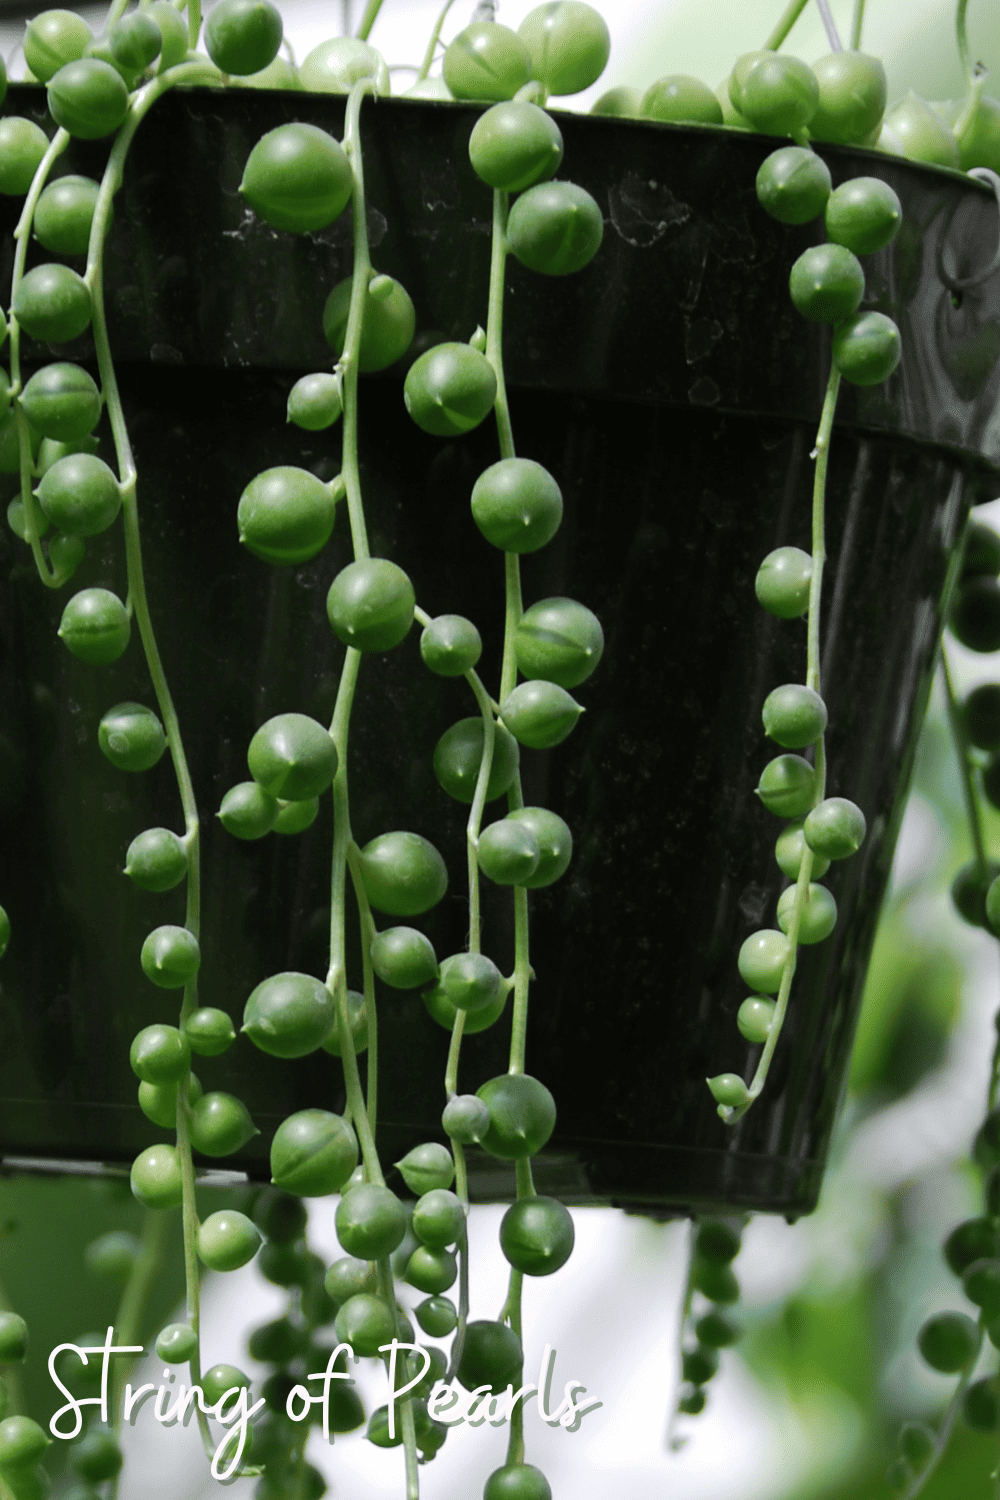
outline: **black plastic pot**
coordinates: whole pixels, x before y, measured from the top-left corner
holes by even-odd
[[[524,561],[525,600],[569,593],[599,612],[608,642],[601,670],[577,693],[588,712],[562,747],[521,757],[526,801],[551,805],[574,827],[577,853],[565,881],[531,897],[533,986],[527,1067],[554,1091],[560,1119],[535,1183],[574,1202],[613,1202],[670,1212],[715,1203],[801,1214],[815,1204],[936,650],[950,559],[970,502],[991,496],[999,470],[997,280],[960,296],[949,283],[990,260],[997,233],[992,196],[962,177],[861,151],[823,150],[836,180],[877,171],[900,192],[907,222],[894,246],[867,261],[869,300],[901,324],[904,362],[887,386],[844,393],[831,456],[823,666],[831,790],[860,802],[871,830],[862,853],[829,874],[842,916],[832,939],[802,953],[791,1008],[765,1095],[735,1131],[719,1122],[705,1075],[752,1069],[757,1055],[737,1033],[739,944],[772,917],[782,882],[771,853],[778,826],[752,793],[769,748],[759,710],[772,686],[803,676],[805,632],[758,609],[752,583],[761,556],[782,542],[808,546],[811,453],[827,366],[827,335],[797,318],[787,298],[787,269],[820,228],[784,229],[757,208],[753,177],[774,141],[738,133],[564,116],[565,170],[606,208],[605,246],[585,273],[553,281],[511,265],[505,346],[517,447],[558,476],[567,518],[554,543]],[[325,620],[326,587],[351,554],[344,529],[309,566],[275,571],[238,546],[235,504],[252,475],[279,462],[337,472],[340,433],[309,435],[284,424],[285,395],[299,372],[330,366],[319,317],[329,287],[350,273],[350,215],[308,240],[274,232],[247,213],[235,192],[248,151],[265,131],[291,118],[342,131],[343,100],[303,95],[194,91],[165,98],[139,130],[118,203],[107,268],[109,320],[140,469],[140,502],[150,599],[205,822],[203,999],[239,1017],[252,986],[279,969],[325,973],[330,812],[302,837],[238,844],[212,819],[225,790],[246,777],[246,746],[257,725],[281,710],[329,717],[342,653]],[[180,823],[169,759],[143,777],[118,774],[97,750],[97,720],[115,700],[153,701],[137,639],[119,664],[96,671],[73,660],[54,637],[64,598],[45,593],[15,538],[4,541],[0,898],[14,925],[0,990],[0,1135],[6,1155],[124,1162],[159,1135],[137,1108],[127,1046],[140,1025],[173,1018],[173,1001],[143,979],[137,953],[150,926],[183,918],[179,897],[138,893],[120,873],[128,841],[145,826]],[[474,108],[390,100],[364,106],[362,121],[374,262],[408,286],[422,328],[465,339],[486,316],[490,199],[466,161]],[[407,568],[424,609],[469,614],[484,632],[488,682],[498,676],[503,564],[473,526],[467,500],[476,475],[498,455],[490,424],[453,443],[425,437],[406,417],[398,372],[362,382],[362,463],[373,550]],[[419,831],[443,849],[451,894],[422,922],[441,956],[464,946],[464,811],[437,787],[430,760],[439,734],[474,708],[465,688],[423,670],[414,633],[397,651],[365,662],[352,732],[353,825],[359,842],[394,827]],[[380,991],[379,1142],[388,1161],[439,1131],[447,1039],[416,995]],[[295,1107],[344,1105],[340,1064],[321,1053],[295,1065],[274,1061],[244,1042],[196,1069],[204,1085],[240,1093],[264,1134],[233,1165],[263,1175],[271,1130]],[[461,1089],[505,1070],[510,1018],[463,1043]],[[73,585],[126,586],[115,533],[95,542]],[[488,892],[484,943],[503,968],[510,964],[510,894]],[[513,1189],[507,1164],[473,1153],[473,1196],[501,1198]],[[9,110],[41,111],[41,91],[12,88]],[[75,148],[69,169],[96,170],[100,147]]]

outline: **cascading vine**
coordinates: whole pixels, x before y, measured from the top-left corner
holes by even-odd
[[[777,902],[778,928],[755,931],[742,944],[738,962],[741,977],[753,992],[740,1006],[736,1022],[744,1039],[762,1047],[749,1085],[738,1073],[726,1072],[707,1080],[725,1123],[737,1124],[763,1089],[788,1007],[799,944],[821,943],[832,933],[837,919],[836,899],[819,880],[831,863],[854,855],[865,836],[865,818],[859,806],[844,797],[827,795],[825,741],[828,714],[820,689],[820,628],[825,547],[826,484],[835,408],[842,379],[865,388],[885,381],[897,367],[901,352],[898,328],[884,313],[859,310],[865,294],[865,274],[859,258],[882,249],[897,235],[903,216],[896,192],[877,177],[848,178],[834,189],[828,166],[809,144],[781,147],[763,162],[756,180],[757,197],[764,210],[783,225],[806,225],[822,214],[827,240],[804,251],[790,268],[789,289],[794,308],[808,321],[831,325],[831,364],[815,446],[810,552],[791,545],[774,549],[762,562],[754,585],[761,606],[784,621],[806,617],[806,682],[784,684],[770,691],[761,711],[765,733],[785,750],[812,750],[812,760],[797,754],[780,754],[765,767],[755,791],[767,810],[788,821],[774,848],[778,865],[791,883]],[[737,63],[729,88],[733,107],[758,127],[808,139],[806,126],[816,116],[818,92],[799,76],[803,65],[776,53],[771,60],[752,53]],[[869,112],[879,120],[884,108],[884,74],[881,97],[876,89]],[[791,6],[785,18],[789,27],[802,7]],[[767,46],[777,46],[785,33],[779,27]]]

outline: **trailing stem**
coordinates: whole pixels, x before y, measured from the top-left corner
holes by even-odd
[[[774,28],[763,45],[763,50],[771,50],[776,51],[780,48],[793,26],[808,4],[810,0],[790,0]]]
[[[445,19],[455,0],[445,0],[445,3],[438,16],[419,70],[416,81],[421,81],[427,77],[433,64],[434,58]]]
[[[985,69],[972,61],[967,38],[966,15],[968,0],[958,0],[956,15],[956,37],[963,72],[966,82],[966,96],[961,112],[953,127],[956,138],[960,141],[976,114],[987,74]]]
[[[969,742],[960,706],[955,691],[943,642],[941,648],[941,664],[946,693],[947,714],[958,761],[964,802],[978,875],[985,889],[989,873],[989,862],[986,855],[981,816],[975,787],[973,768],[969,753]]]
[[[924,1487],[941,1460],[948,1445],[952,1430],[960,1412],[963,1398],[977,1364],[982,1346],[984,1331],[984,1323],[981,1315],[978,1326],[978,1337],[974,1349],[962,1371],[960,1379],[937,1430],[933,1449],[930,1455],[923,1463],[920,1471],[901,1495],[899,1500],[914,1500]]]
[[[840,371],[831,366],[815,447],[811,455],[815,462],[812,507],[812,566],[808,612],[806,685],[818,694],[821,690],[820,671],[820,622],[823,572],[825,561],[825,496],[832,428],[840,382]],[[720,1105],[718,1112],[725,1123],[732,1125],[740,1120],[763,1090],[787,1010],[797,958],[798,936],[808,896],[813,864],[813,850],[804,845],[787,931],[788,947],[775,1004],[775,1010],[753,1079],[748,1088],[749,1099],[737,1106]],[[825,798],[825,746],[822,734],[815,744],[815,777],[814,806]]]
[[[348,786],[348,749],[350,722],[362,653],[347,647],[330,732],[339,760],[333,784],[333,834],[329,963],[326,985],[335,1002],[348,1107],[357,1133],[367,1182],[385,1186],[375,1140],[377,1085],[377,1022],[369,949],[374,926],[361,877],[359,852],[352,838]],[[376,92],[372,79],[363,79],[352,87],[346,107],[344,148],[351,166],[354,255],[352,292],[343,352],[339,362],[343,399],[343,442],[342,475],[345,484],[355,561],[369,556],[358,460],[358,362],[365,302],[372,271],[368,241],[359,117],[363,97]],[[349,865],[358,901],[363,938],[365,1003],[369,1022],[368,1101],[363,1095],[347,1003],[345,908],[347,872]],[[411,1398],[407,1398],[400,1407],[406,1470],[407,1500],[419,1500],[418,1460]],[[391,1263],[387,1256],[378,1263],[380,1291],[387,1307],[394,1311],[397,1338],[405,1341],[405,1332],[394,1294]],[[358,35],[367,36],[379,6],[372,0]]]
[[[860,50],[866,0],[855,0],[850,39],[850,50]]]

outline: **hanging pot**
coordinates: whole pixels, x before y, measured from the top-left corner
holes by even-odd
[[[757,207],[753,179],[775,141],[747,134],[561,114],[566,169],[605,209],[605,245],[584,273],[550,280],[509,264],[505,349],[517,450],[549,467],[563,488],[567,518],[553,543],[524,559],[524,600],[570,594],[599,613],[608,644],[598,673],[576,692],[587,712],[563,746],[521,755],[525,802],[553,807],[574,829],[575,858],[564,880],[531,896],[533,982],[526,1065],[557,1098],[557,1131],[534,1167],[538,1191],[671,1213],[721,1204],[799,1214],[815,1204],[935,657],[949,569],[969,504],[992,495],[1000,465],[997,405],[1000,292],[996,278],[959,299],[948,286],[989,260],[997,234],[992,195],[958,175],[859,150],[822,148],[836,180],[876,172],[900,193],[907,221],[895,244],[867,260],[868,300],[900,323],[904,362],[885,387],[843,391],[830,464],[822,674],[829,715],[829,789],[861,804],[870,829],[861,854],[830,871],[841,919],[828,942],[802,951],[788,1016],[765,1093],[736,1130],[719,1121],[705,1075],[752,1070],[757,1054],[737,1032],[739,944],[755,928],[771,925],[782,881],[771,851],[779,827],[752,792],[769,752],[759,712],[774,685],[804,677],[805,629],[759,610],[752,585],[760,559],[778,544],[809,545],[810,457],[827,372],[827,337],[790,308],[787,270],[820,229],[778,226]],[[246,210],[236,190],[248,152],[264,132],[295,118],[343,133],[343,99],[298,94],[192,90],[166,96],[139,129],[117,202],[105,273],[111,338],[139,467],[139,501],[149,598],[204,824],[202,1000],[240,1017],[252,987],[282,969],[327,972],[330,806],[304,835],[238,843],[213,818],[225,791],[246,776],[246,745],[264,719],[291,710],[330,719],[342,655],[324,616],[328,581],[352,556],[343,523],[319,558],[298,569],[271,569],[239,547],[234,513],[242,489],[260,469],[290,462],[330,477],[339,469],[339,436],[285,426],[286,393],[299,374],[332,365],[319,319],[328,290],[351,272],[350,215],[308,239],[275,232]],[[6,1156],[127,1162],[158,1135],[136,1106],[128,1043],[140,1026],[176,1017],[138,967],[139,947],[151,926],[184,920],[178,893],[150,897],[121,876],[126,846],[144,827],[180,824],[170,758],[142,776],[116,772],[97,749],[98,719],[117,700],[154,701],[137,639],[113,667],[87,668],[54,635],[65,599],[40,587],[23,544],[8,534],[3,545],[0,894],[15,933],[1,973],[0,1139]],[[422,330],[464,340],[485,320],[491,202],[467,163],[474,107],[384,99],[361,111],[374,264],[407,286]],[[496,691],[503,615],[503,561],[474,528],[468,505],[473,480],[498,454],[490,423],[451,443],[418,432],[404,410],[398,370],[361,382],[361,461],[373,553],[401,563],[428,613],[467,613],[483,631],[486,684]],[[437,786],[431,760],[439,735],[476,709],[464,684],[433,677],[421,666],[416,629],[398,650],[364,661],[351,734],[352,825],[358,843],[396,827],[428,836],[447,859],[450,894],[421,924],[441,957],[465,946],[465,810]],[[448,1037],[415,994],[379,990],[379,1146],[388,1161],[439,1132]],[[195,1066],[204,1086],[238,1093],[264,1133],[229,1164],[266,1177],[269,1136],[294,1108],[344,1106],[340,1064],[323,1054],[280,1063],[245,1042]],[[459,1089],[470,1090],[506,1068],[510,1015],[463,1043]],[[95,539],[72,585],[126,588],[116,532]],[[506,972],[513,958],[509,892],[485,891],[484,946]],[[473,1152],[469,1186],[480,1200],[512,1194],[509,1165]],[[100,171],[100,146],[73,143],[66,170]],[[41,91],[13,86],[9,108],[42,118]],[[20,205],[4,205],[5,249]],[[63,357],[88,359],[86,338]]]

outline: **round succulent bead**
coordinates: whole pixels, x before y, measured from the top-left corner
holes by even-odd
[[[832,358],[844,379],[853,384],[867,386],[884,382],[898,365],[901,357],[901,342],[898,328],[892,319],[877,311],[856,312],[834,328],[832,340]]]
[[[351,166],[339,142],[315,125],[292,121],[262,135],[247,159],[239,189],[254,212],[277,229],[290,229],[295,234],[308,234],[333,222],[351,201],[352,178]]]
[[[828,167],[815,152],[799,146],[781,147],[767,157],[758,172],[756,182],[757,197],[763,208],[779,222],[795,225],[810,222],[823,212],[831,193],[832,182]]]
[[[561,492],[553,476],[541,465],[530,459],[508,458],[493,464],[480,475],[473,488],[471,500],[473,518],[485,538],[502,551],[528,553],[546,545],[555,534],[562,520],[563,504]]]
[[[987,683],[975,688],[964,701],[963,712],[966,733],[971,743],[980,749],[992,751],[1000,748],[1000,684]]]
[[[472,622],[459,615],[443,615],[435,618],[424,628],[420,640],[420,652],[425,665],[439,676],[457,677],[475,668],[482,654],[482,641],[478,630]]]
[[[745,1082],[739,1075],[732,1073],[723,1073],[707,1079],[708,1086],[720,1109],[729,1109],[741,1107],[749,1102],[751,1096]]]
[[[997,1392],[995,1376],[978,1380],[967,1387],[962,1399],[962,1417],[965,1424],[978,1432],[995,1432],[1000,1430],[1000,1397]]]
[[[523,1356],[519,1338],[508,1325],[487,1320],[474,1320],[467,1324],[465,1341],[457,1372],[457,1380],[466,1390],[473,1391],[484,1385],[494,1394],[499,1394],[511,1382],[517,1387]]]
[[[442,1114],[442,1127],[451,1138],[463,1145],[477,1144],[483,1139],[490,1126],[490,1114],[487,1104],[475,1095],[456,1095],[447,1104]]]
[[[334,1261],[325,1273],[324,1286],[334,1304],[341,1305],[353,1296],[365,1292],[374,1292],[377,1287],[377,1268],[374,1263],[347,1255]]]
[[[103,138],[115,132],[122,123],[128,110],[129,91],[120,74],[109,63],[94,57],[80,57],[63,65],[48,81],[48,108],[54,120],[76,138],[88,140]]]
[[[538,679],[524,682],[515,687],[500,706],[500,714],[504,724],[519,743],[533,749],[550,749],[563,742],[572,731],[584,709],[565,690],[553,683]]]
[[[104,714],[99,724],[98,737],[99,746],[106,758],[120,770],[135,772],[147,771],[159,761],[166,747],[166,736],[157,716],[144,705],[132,702],[125,702],[114,706]]]
[[[306,55],[299,67],[299,75],[303,89],[316,93],[348,94],[353,84],[367,78],[372,78],[380,95],[388,95],[390,91],[390,80],[386,63],[378,50],[363,40],[352,37],[338,37],[321,42]]]
[[[197,1251],[200,1259],[211,1269],[218,1271],[230,1271],[238,1269],[249,1262],[256,1254],[262,1243],[262,1237],[257,1227],[249,1217],[235,1210],[219,1210],[202,1221],[197,1232]]]
[[[325,545],[333,530],[337,503],[330,487],[308,471],[294,466],[279,466],[259,473],[243,491],[237,510],[239,539],[257,558],[275,565],[297,565],[311,560]]]
[[[171,989],[183,987],[200,969],[200,947],[196,938],[187,928],[167,924],[150,931],[142,946],[140,960],[145,976],[161,988]]]
[[[801,684],[791,683],[775,688],[766,698],[762,712],[762,720],[766,734],[786,749],[804,748],[812,744],[824,733],[827,723],[827,711],[822,699],[815,691]]]
[[[438,974],[438,965],[433,946],[425,934],[416,929],[402,926],[387,929],[376,936],[371,946],[371,960],[376,975],[386,983],[398,989],[414,989],[434,982]]]
[[[333,374],[320,372],[301,377],[292,388],[287,401],[287,420],[307,431],[319,431],[327,429],[339,419],[343,410],[340,383]]]
[[[379,276],[369,282],[364,302],[357,368],[364,373],[380,371],[394,364],[405,355],[413,340],[416,314],[413,303],[404,287],[391,277]],[[324,335],[332,350],[340,357],[344,352],[354,282],[349,278],[337,284],[328,296],[323,312]]]
[[[228,1393],[250,1388],[250,1379],[236,1367],[225,1363],[220,1363],[203,1372],[201,1382],[207,1405],[216,1406]]]
[[[108,34],[108,44],[116,64],[123,68],[139,73],[151,65],[162,51],[163,39],[159,27],[151,17],[141,12],[132,12],[118,18]]]
[[[490,101],[510,100],[532,77],[531,57],[515,33],[508,28],[491,21],[477,21],[468,26],[454,38],[445,51],[442,67],[444,79],[454,98]]]
[[[836,797],[826,799],[815,806],[805,818],[803,829],[806,842],[815,852],[831,860],[847,859],[857,851],[864,839],[866,831],[866,821],[860,808],[848,799]]]
[[[253,990],[246,1003],[242,1028],[257,1047],[272,1056],[283,1058],[297,1058],[317,1050],[336,1024],[336,1012],[333,998],[326,986],[313,976],[287,970],[264,981]]]
[[[319,811],[319,800],[317,796],[309,799],[290,801],[278,800],[278,808],[272,831],[284,836],[293,836],[306,830],[316,821]]]
[[[60,458],[48,468],[42,478],[36,493],[39,504],[46,518],[57,528],[71,536],[90,537],[107,530],[116,519],[121,507],[121,492],[118,481],[109,466],[92,454],[79,453]]]
[[[717,1311],[713,1310],[700,1317],[695,1324],[695,1332],[700,1344],[704,1347],[716,1349],[729,1347],[739,1341],[740,1329],[733,1321]]]
[[[184,1077],[190,1066],[190,1047],[184,1035],[174,1026],[157,1023],[144,1028],[134,1037],[130,1050],[130,1063],[134,1073],[143,1081],[153,1084],[175,1083]]]
[[[305,1233],[308,1222],[308,1210],[298,1197],[272,1186],[264,1189],[254,1202],[251,1216],[268,1240],[280,1245],[290,1244],[300,1239]]]
[[[508,1160],[533,1156],[546,1144],[555,1126],[556,1114],[555,1102],[549,1090],[538,1079],[526,1074],[504,1074],[487,1081],[477,1091],[477,1097],[487,1105],[491,1122],[480,1144],[491,1154]]]
[[[813,567],[811,555],[796,547],[789,546],[775,549],[765,557],[756,575],[755,590],[758,602],[770,613],[784,619],[800,618],[808,608]]]
[[[499,884],[525,886],[536,871],[540,861],[540,848],[529,826],[515,820],[502,819],[483,828],[478,838],[477,857],[479,867],[488,878]]]
[[[336,1211],[335,1220],[337,1234],[340,1244],[349,1255],[365,1260],[377,1260],[395,1251],[402,1243],[407,1227],[406,1213],[399,1199],[386,1187],[366,1183],[349,1188],[342,1197]]]
[[[307,1109],[287,1117],[277,1129],[271,1146],[270,1161],[273,1184],[288,1192],[309,1197],[326,1196],[341,1190],[358,1165],[358,1144],[353,1129],[341,1116],[319,1109]]]
[[[216,1091],[202,1096],[192,1107],[190,1122],[190,1136],[193,1149],[210,1157],[225,1157],[238,1151],[259,1133],[246,1107],[237,1097],[224,1092]]]
[[[671,74],[657,80],[647,89],[641,100],[640,111],[644,118],[669,122],[686,123],[723,124],[723,112],[716,94],[698,78],[685,74]]]
[[[751,996],[743,1001],[737,1014],[737,1024],[741,1034],[745,1039],[755,1044],[763,1044],[767,1039],[775,1012],[775,1002],[760,996]]]
[[[431,1016],[445,1031],[453,1032],[457,1011],[456,1007],[446,994],[440,980],[436,985],[422,994],[423,1003]],[[508,996],[507,990],[502,987],[493,1002],[475,1011],[465,1009],[464,1035],[477,1033],[495,1024],[505,1010]]]
[[[443,961],[440,968],[440,986],[450,1004],[456,1008],[474,1013],[494,1004],[501,991],[502,977],[496,964],[482,953],[466,952],[450,956]]]
[[[35,372],[26,383],[21,396],[22,409],[30,424],[45,436],[58,441],[73,442],[90,434],[98,422],[101,411],[101,394],[94,380],[86,370],[72,363],[61,362],[48,365]]]
[[[170,830],[163,828],[152,828],[138,835],[129,845],[124,872],[138,887],[151,892],[162,892],[176,887],[186,876],[188,865],[184,842]]]
[[[445,342],[434,346],[416,359],[407,374],[404,384],[404,402],[409,415],[422,430],[433,436],[456,436],[471,430],[480,424],[494,407],[497,389],[496,376],[490,363],[480,351],[468,344]]]
[[[433,1249],[442,1249],[459,1241],[465,1232],[466,1224],[465,1213],[460,1200],[455,1194],[444,1187],[436,1187],[423,1193],[414,1207],[412,1221],[413,1232],[421,1243]]]
[[[458,1319],[456,1307],[448,1298],[441,1296],[432,1296],[417,1305],[414,1311],[417,1322],[423,1332],[432,1337],[446,1337],[456,1328]]]
[[[795,262],[790,272],[789,287],[792,302],[801,315],[812,321],[831,323],[839,322],[855,313],[864,295],[865,281],[863,269],[853,252],[840,245],[828,243],[808,248]]]
[[[125,606],[116,594],[101,588],[90,588],[74,594],[64,609],[58,632],[59,637],[74,656],[90,665],[107,665],[121,657],[129,644],[131,632],[131,621]]]
[[[405,917],[420,915],[438,903],[447,890],[447,870],[439,853],[426,839],[414,833],[398,831],[376,836],[359,851],[363,885],[369,902],[376,910],[390,916]]]
[[[183,1194],[180,1160],[175,1146],[165,1144],[148,1147],[138,1155],[132,1165],[130,1177],[131,1192],[147,1208],[166,1209],[180,1206]]]
[[[350,1344],[356,1354],[362,1356],[376,1356],[381,1346],[389,1344],[396,1335],[396,1321],[392,1310],[375,1295],[360,1293],[346,1301],[337,1313],[334,1326],[338,1341]]]
[[[805,63],[789,55],[769,52],[758,58],[746,74],[738,109],[757,130],[767,134],[782,135],[792,134],[808,124],[819,105],[819,86],[815,75]]]
[[[884,67],[879,59],[852,48],[829,53],[812,65],[819,88],[819,104],[809,123],[810,136],[817,140],[841,144],[864,143],[881,122],[887,102],[887,80]]]
[[[165,1129],[175,1129],[177,1120],[177,1097],[178,1083],[174,1081],[157,1084],[145,1082],[139,1084],[137,1095],[139,1106],[148,1119]],[[187,1075],[187,1097],[189,1105],[193,1107],[203,1092],[200,1082],[192,1072]]]
[[[0,194],[19,197],[28,192],[37,169],[48,147],[48,137],[35,122],[18,116],[9,116],[0,120]]]
[[[258,729],[251,740],[247,755],[248,767],[255,781],[271,796],[288,801],[299,801],[319,796],[330,786],[336,773],[338,761],[337,751],[329,732],[317,721],[300,713],[287,713],[273,717]]]
[[[484,750],[485,730],[482,715],[460,720],[443,733],[435,748],[433,760],[435,774],[442,789],[458,801],[471,806],[474,799]],[[486,791],[486,801],[491,801],[507,792],[513,783],[519,767],[519,752],[517,741],[501,723],[494,726],[493,751]]]
[[[559,1270],[571,1256],[575,1240],[575,1231],[572,1217],[564,1205],[554,1198],[542,1195],[520,1198],[508,1208],[501,1222],[499,1237],[504,1256],[513,1267],[527,1275],[544,1276]]]
[[[210,12],[205,25],[204,38],[206,50],[214,63],[223,73],[241,76],[259,72],[277,56],[283,37],[282,14],[267,0],[219,0]]]
[[[327,616],[335,634],[344,644],[360,651],[385,651],[394,648],[405,638],[413,622],[415,605],[413,586],[404,571],[388,559],[368,557],[349,564],[335,577],[327,596]]]
[[[548,0],[548,3],[536,5],[519,25],[517,35],[528,51],[531,63],[531,77],[540,81],[550,94],[561,96],[575,94],[592,85],[600,76],[608,62],[611,40],[607,24],[599,11],[583,0]],[[533,1495],[525,1500],[536,1500]]]
[[[990,526],[970,517],[966,525],[962,549],[962,562],[960,578],[963,582],[974,576],[986,575],[996,577],[1000,572],[1000,535]]]
[[[192,1013],[183,1024],[182,1030],[193,1052],[199,1055],[212,1057],[220,1055],[230,1047],[236,1036],[235,1029],[228,1013],[215,1007],[201,1007]]]
[[[574,688],[591,676],[599,664],[604,648],[603,630],[596,615],[577,601],[562,596],[539,600],[524,612],[515,630],[515,650],[519,672],[528,679],[542,678],[567,689]]]
[[[762,772],[756,792],[764,806],[777,816],[792,819],[804,816],[813,807],[816,791],[816,778],[814,769],[802,756],[782,755],[769,762]]]
[[[615,118],[639,118],[641,109],[641,95],[639,91],[627,86],[619,86],[606,91],[591,105],[589,113],[593,115]]]
[[[236,784],[224,796],[217,815],[222,825],[230,834],[243,840],[251,841],[263,837],[275,827],[279,809],[278,801],[254,781]]]
[[[738,959],[739,973],[748,986],[765,994],[777,993],[790,949],[788,940],[784,933],[771,929],[764,929],[750,935],[742,944]]]
[[[777,863],[788,879],[797,881],[800,870],[802,857],[807,847],[803,830],[804,819],[790,822],[779,836],[775,845],[775,855]],[[819,880],[828,871],[830,860],[813,852],[811,874]]]
[[[82,16],[64,9],[48,9],[35,16],[28,23],[22,43],[26,63],[34,78],[45,84],[66,63],[82,57],[88,44],[94,39],[91,29]]]
[[[976,1261],[991,1260],[1000,1256],[1000,1226],[984,1216],[962,1221],[948,1236],[942,1247],[943,1258],[955,1275],[960,1276]]]
[[[833,932],[837,918],[837,906],[834,896],[822,885],[810,883],[801,913],[798,931],[798,942],[808,945],[823,941]],[[777,920],[782,931],[788,933],[791,924],[792,913],[796,900],[796,886],[790,886],[779,898],[777,909]]]
[[[395,1163],[410,1191],[419,1194],[425,1194],[433,1190],[449,1189],[455,1175],[455,1165],[450,1151],[443,1145],[437,1142],[426,1142],[413,1148],[399,1161]]]
[[[824,225],[829,240],[850,250],[856,255],[872,254],[894,240],[902,223],[902,207],[897,194],[887,183],[876,177],[856,177],[847,180],[830,194],[824,212]]]
[[[198,1350],[198,1338],[188,1323],[175,1322],[164,1326],[155,1339],[155,1349],[158,1357],[168,1364],[176,1364],[187,1363]]]
[[[547,809],[539,807],[522,807],[509,812],[504,822],[520,825],[528,829],[539,852],[539,858],[532,872],[518,881],[527,889],[539,889],[554,883],[566,872],[572,857],[573,843],[571,830],[561,817]]]
[[[13,1415],[0,1420],[0,1467],[9,1485],[12,1476],[26,1470],[38,1463],[51,1443],[44,1429],[27,1416]]]
[[[507,239],[510,252],[527,268],[541,274],[559,276],[575,273],[590,263],[600,248],[603,239],[604,223],[600,207],[587,191],[571,182],[555,181],[531,187],[517,198],[508,216]]]
[[[927,1319],[918,1332],[917,1341],[921,1355],[930,1367],[944,1374],[957,1374],[971,1359],[979,1343],[976,1325],[970,1317],[962,1313],[946,1312]]]
[[[469,156],[476,174],[490,187],[510,192],[519,192],[554,175],[563,159],[563,140],[557,124],[545,110],[528,101],[509,100],[498,103],[484,113],[473,128],[469,144]]]
[[[443,1249],[433,1249],[421,1245],[414,1249],[407,1260],[403,1278],[408,1284],[429,1295],[441,1295],[452,1287],[457,1277],[457,1261],[451,1253]]]

